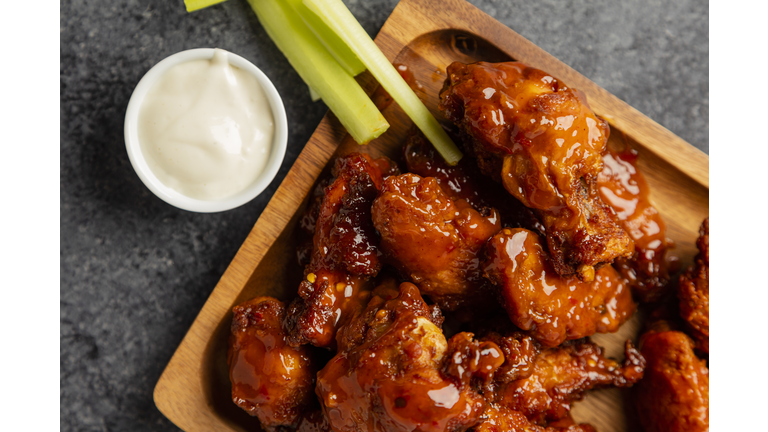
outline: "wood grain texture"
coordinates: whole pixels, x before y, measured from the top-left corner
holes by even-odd
[[[709,192],[708,156],[701,152],[511,30],[462,0],[402,0],[376,36],[376,42],[390,61],[408,66],[421,86],[416,92],[431,111],[441,119],[437,110],[438,92],[445,78],[445,68],[452,60],[464,62],[518,60],[548,72],[569,85],[584,91],[594,111],[611,123],[611,144],[627,143],[640,153],[639,162],[652,191],[652,198],[667,223],[667,235],[677,243],[674,252],[686,266],[696,252],[694,243],[699,225],[708,214]],[[333,157],[360,150],[375,155],[397,156],[404,137],[412,124],[395,103],[382,111],[392,126],[389,131],[365,147],[356,146],[331,113],[325,116],[224,274],[167,366],[155,389],[154,398],[159,410],[185,431],[234,431],[259,430],[258,421],[237,408],[229,399],[230,388],[226,366],[226,343],[234,305],[256,295],[271,295],[287,301],[295,296],[301,271],[295,261],[296,240],[294,233],[298,214],[315,182]],[[602,432],[639,430],[626,392],[612,389],[590,393],[585,400],[576,404],[573,412],[576,420],[589,422]],[[641,319],[636,316],[615,334],[595,336],[594,340],[606,348],[609,355],[621,358],[624,339],[637,337]],[[378,85],[367,73],[357,78],[368,92],[373,92]]]

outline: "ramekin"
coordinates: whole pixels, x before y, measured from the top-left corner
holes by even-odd
[[[228,51],[228,60],[230,64],[254,76],[262,87],[268,100],[274,119],[274,135],[269,157],[261,173],[252,184],[240,192],[225,198],[216,200],[202,200],[189,197],[163,184],[151,170],[142,151],[138,133],[138,125],[139,111],[149,90],[163,74],[176,65],[195,60],[209,60],[213,58],[214,48],[201,48],[183,51],[170,56],[159,62],[146,73],[134,90],[128,105],[125,118],[124,137],[127,151],[131,164],[141,180],[155,195],[169,204],[188,211],[206,213],[226,211],[240,206],[250,201],[264,191],[276,175],[284,159],[287,143],[287,121],[283,102],[274,86],[264,73],[249,61]]]

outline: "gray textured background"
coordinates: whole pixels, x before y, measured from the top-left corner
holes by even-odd
[[[326,110],[322,103],[311,104],[303,84],[265,34],[244,0],[233,0],[193,14],[186,14],[182,1],[117,0],[113,1],[64,0],[61,4],[60,26],[61,200],[61,294],[60,423],[63,431],[178,431],[153,405],[152,390],[164,367],[223,272]],[[272,79],[285,102],[290,132],[287,155],[277,178],[262,196],[240,208],[220,214],[195,214],[173,208],[152,195],[132,170],[123,143],[123,117],[132,89],[151,66],[174,52],[197,47],[217,47],[235,52],[254,62]],[[626,0],[530,1],[470,0],[474,4],[697,147],[708,153],[709,79],[709,8],[706,0]],[[394,0],[351,0],[346,3],[370,34],[374,36],[398,1]]]

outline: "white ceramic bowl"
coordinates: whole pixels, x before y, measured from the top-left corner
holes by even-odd
[[[169,204],[188,211],[207,213],[225,211],[245,204],[260,194],[275,177],[284,158],[287,142],[287,121],[284,107],[278,92],[267,76],[249,61],[235,54],[228,52],[228,59],[230,64],[254,76],[264,90],[273,114],[275,130],[269,158],[262,172],[252,184],[241,192],[220,200],[202,200],[188,197],[165,185],[155,176],[146,161],[139,141],[138,128],[139,111],[147,93],[159,78],[173,66],[193,60],[208,60],[213,58],[214,49],[202,48],[183,51],[168,57],[157,64],[147,72],[135,88],[128,105],[125,119],[124,138],[130,162],[143,183],[156,195]]]

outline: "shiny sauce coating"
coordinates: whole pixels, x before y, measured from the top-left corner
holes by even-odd
[[[493,237],[486,247],[485,274],[497,285],[511,321],[521,329],[529,331],[538,341],[547,346],[555,346],[566,340],[582,338],[597,333],[615,332],[634,312],[637,307],[632,300],[630,291],[614,268],[606,265],[598,269],[592,282],[585,282],[573,277],[563,277],[557,274],[544,247],[536,233],[523,229],[504,229]]]
[[[430,177],[436,180],[443,191],[455,201],[464,200],[479,211],[486,207],[493,207],[499,211],[501,218],[502,225],[506,227],[520,227],[530,229],[544,234],[545,230],[543,226],[530,209],[526,207],[516,199],[510,198],[502,186],[481,174],[471,158],[462,158],[457,165],[449,166],[419,130],[415,130],[411,134],[403,147],[403,157],[407,166],[408,172],[416,174],[424,178]]]
[[[372,212],[373,222],[381,237],[381,248],[388,260],[406,277],[418,285],[422,293],[429,296],[443,308],[454,309],[461,303],[461,298],[473,295],[475,290],[480,289],[488,282],[482,277],[479,254],[487,240],[501,228],[500,218],[494,209],[488,209],[483,215],[463,200],[455,201],[445,194],[435,178],[422,178],[415,174],[407,173],[386,179],[380,194],[373,203]]]
[[[257,416],[265,428],[296,425],[303,411],[313,403],[313,391],[317,367],[310,352],[307,347],[292,347],[288,345],[281,324],[284,314],[284,306],[282,302],[270,297],[257,297],[235,307],[229,346],[228,360],[233,402],[253,416]]]
[[[365,308],[373,284],[370,280],[377,275],[382,266],[379,256],[378,246],[379,240],[371,219],[371,205],[383,185],[384,173],[391,174],[396,172],[395,165],[386,159],[375,159],[362,153],[352,153],[336,160],[332,174],[333,178],[322,191],[322,198],[315,197],[315,206],[320,201],[316,212],[313,242],[310,263],[305,267],[304,278],[298,289],[299,296],[290,304],[285,321],[289,343],[294,346],[308,343],[320,347],[334,348],[337,329],[348,321],[355,311]],[[307,221],[311,221],[312,209]]]
[[[465,430],[475,424],[484,407],[482,397],[454,376],[443,376],[440,365],[454,357],[442,332],[431,319],[429,310],[414,284],[402,283],[397,298],[386,300],[378,288],[365,311],[354,318],[350,326],[359,330],[361,339],[345,338],[350,341],[318,374],[317,392],[329,423],[334,431],[442,431]],[[492,374],[493,361],[479,360],[476,369]],[[495,353],[500,356],[500,350],[496,349]]]
[[[511,382],[500,391],[495,402],[502,406],[522,413],[532,422],[540,424],[567,418],[571,403],[581,399],[587,390],[603,386],[630,387],[642,378],[646,361],[628,340],[625,349],[625,360],[623,365],[604,356],[600,347],[588,340],[569,341],[560,346],[544,350],[536,358],[533,364],[533,372],[527,378]]]
[[[601,155],[604,151],[609,133],[608,124],[593,113],[587,104],[584,94],[567,86],[547,73],[517,62],[491,64],[483,62],[467,65],[456,62],[447,67],[448,77],[440,96],[440,110],[460,128],[468,151],[474,155],[482,172],[501,182],[507,191],[526,206],[537,211],[547,232],[548,245],[557,273],[566,276],[578,274],[582,279],[591,280],[594,276],[595,266],[632,253],[632,241],[617,224],[611,211],[601,200],[594,183],[603,166]]]
[[[503,155],[506,166],[508,157],[522,156],[526,161],[525,169],[503,170],[502,179],[506,189],[528,207],[556,212],[569,208],[568,195],[573,195],[581,177],[595,177],[600,172],[601,164],[600,157],[606,145],[609,129],[605,121],[596,117],[589,108],[583,93],[566,86],[549,74],[521,63],[490,64],[481,62],[473,65],[452,64],[448,70],[449,75],[464,75],[450,91],[455,101],[443,103],[449,106],[461,99],[461,111],[469,118],[466,125],[474,137],[482,137],[484,146],[495,154]],[[579,213],[579,208],[572,208],[573,213]]]
[[[634,241],[635,253],[631,258],[619,258],[613,264],[627,280],[637,297],[643,301],[651,301],[659,298],[669,280],[665,255],[672,243],[666,237],[665,225],[658,211],[650,201],[650,192],[646,181],[637,166],[637,152],[628,148],[618,152],[610,148],[603,156],[604,167],[598,178],[597,184],[602,198],[615,212],[622,226]]]

